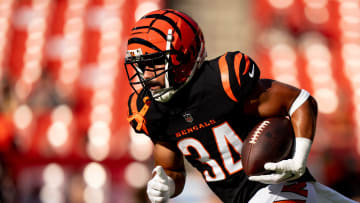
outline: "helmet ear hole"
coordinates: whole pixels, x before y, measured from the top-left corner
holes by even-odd
[[[184,56],[183,58],[183,54],[177,54],[176,56],[176,60],[182,62],[183,62]]]
[[[190,58],[190,54],[189,53],[183,54],[181,58],[183,59],[179,60],[179,62],[180,60],[182,64],[187,64],[189,62]]]

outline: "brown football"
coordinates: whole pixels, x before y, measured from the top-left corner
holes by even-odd
[[[277,162],[289,158],[292,153],[293,144],[295,138],[293,128],[291,122],[288,118],[284,117],[272,117],[274,118],[269,118],[257,124],[250,132],[246,138],[243,144],[241,155],[244,172],[249,176],[254,175],[260,175],[268,173],[264,168],[264,164],[267,162]]]

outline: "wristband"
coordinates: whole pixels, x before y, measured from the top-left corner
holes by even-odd
[[[295,140],[295,148],[294,155],[293,159],[297,161],[300,161],[301,165],[305,166],[307,159],[308,155],[309,155],[312,143],[312,142],[309,138],[301,137],[296,137]]]

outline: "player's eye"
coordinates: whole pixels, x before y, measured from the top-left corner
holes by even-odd
[[[145,66],[155,68],[156,65],[161,65],[165,64],[165,58],[163,57],[155,57],[157,58],[153,58],[142,62],[142,65]]]
[[[158,72],[165,70],[165,67],[160,67],[162,68],[145,68],[145,71]]]
[[[160,58],[156,58],[152,60],[152,64],[155,66],[156,65],[161,65],[165,64],[165,57],[158,57]]]
[[[139,72],[142,72],[143,73],[145,69],[146,68],[139,63],[132,63],[133,67]]]

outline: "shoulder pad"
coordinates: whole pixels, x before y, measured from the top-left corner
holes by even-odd
[[[244,54],[240,52],[228,52],[223,55],[218,59],[218,63],[220,72],[222,85],[225,92],[231,100],[237,102],[241,100],[249,91],[255,82],[259,80],[260,74],[260,70],[256,64],[251,58]]]

